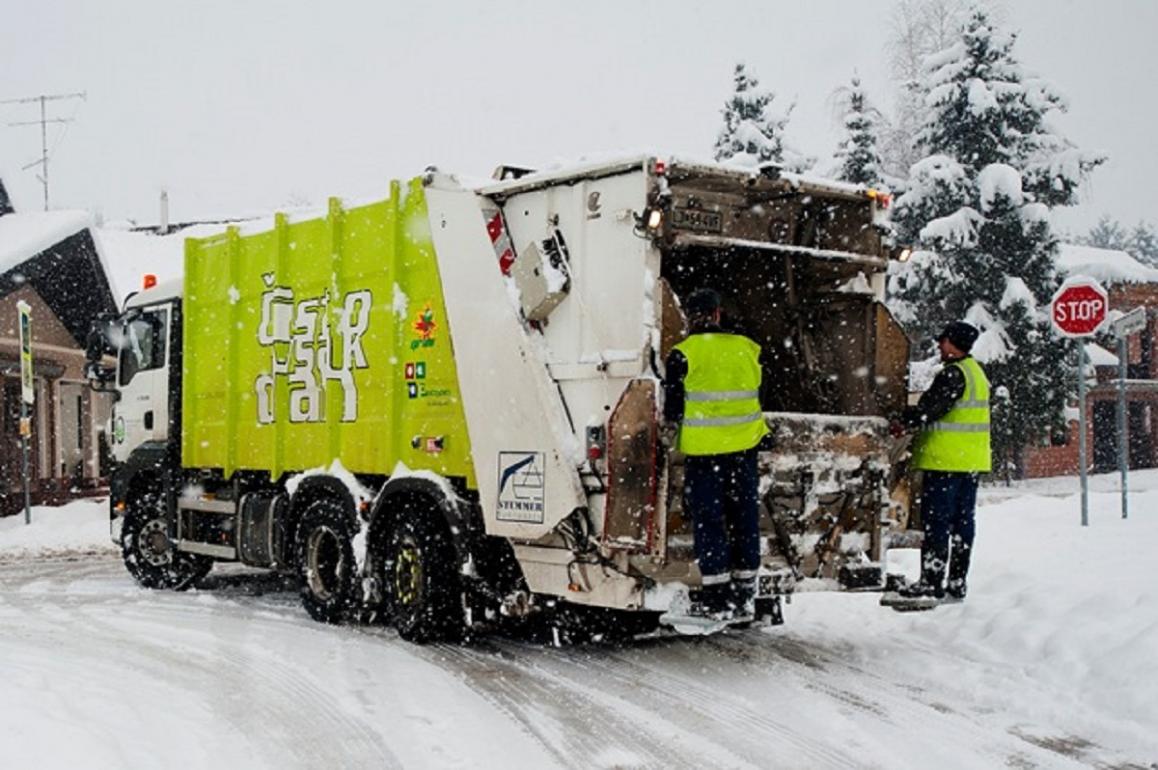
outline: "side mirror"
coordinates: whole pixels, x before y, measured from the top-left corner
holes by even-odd
[[[85,376],[94,390],[107,390],[104,386],[113,381],[115,374],[115,368],[104,365],[103,360],[106,355],[110,355],[116,352],[111,346],[108,333],[113,321],[113,317],[102,314],[94,322],[91,328],[86,341],[86,357]]]

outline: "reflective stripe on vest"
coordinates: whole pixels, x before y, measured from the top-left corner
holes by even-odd
[[[981,366],[973,358],[965,358],[948,364],[959,368],[965,379],[965,387],[961,396],[949,412],[936,422],[928,426],[918,435],[913,451],[913,467],[918,469],[954,472],[989,472],[991,468],[989,394],[989,382]]]
[[[759,402],[759,391],[762,374],[759,362],[759,345],[744,336],[720,333],[694,334],[675,347],[682,352],[688,363],[688,371],[684,381],[685,401],[679,443],[681,451],[689,455],[722,454],[752,449],[768,431]]]

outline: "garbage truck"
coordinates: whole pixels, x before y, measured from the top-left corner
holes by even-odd
[[[220,235],[186,240],[183,277],[130,295],[116,319],[102,319],[89,344],[92,386],[114,392],[110,526],[129,573],[144,587],[183,589],[203,578],[215,562],[235,562],[294,575],[307,613],[323,623],[383,617],[407,640],[450,639],[521,621],[645,634],[700,588],[692,527],[682,505],[682,457],[660,442],[663,361],[688,332],[680,300],[702,286],[721,294],[726,327],[759,343],[764,377],[759,400],[771,433],[759,449],[762,548],[757,607],[764,619],[780,622],[781,599],[799,590],[880,588],[885,537],[905,516],[908,505],[885,418],[905,405],[909,341],[882,303],[889,262],[906,256],[889,238],[886,192],[796,175],[772,165],[744,168],[648,155],[539,171],[500,166],[492,180],[469,184],[434,168],[407,182],[391,182],[385,199],[355,204],[333,199],[323,213],[229,226]]]

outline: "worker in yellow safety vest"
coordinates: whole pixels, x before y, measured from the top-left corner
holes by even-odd
[[[715,618],[737,618],[753,613],[760,551],[756,446],[768,432],[759,400],[762,377],[759,345],[743,335],[727,333],[721,328],[721,298],[714,290],[701,289],[691,293],[685,304],[691,335],[674,347],[666,360],[664,384],[664,413],[667,442],[684,454],[684,509],[690,514],[694,529],[694,547],[702,579],[700,598],[693,605],[693,612]]]
[[[920,581],[901,588],[901,596],[955,602],[964,600],[975,531],[975,506],[979,475],[991,471],[989,381],[983,369],[970,353],[980,331],[968,323],[957,321],[947,325],[937,339],[943,367],[916,406],[908,408],[892,426],[893,435],[900,435],[907,430],[917,431],[912,451],[912,468],[924,471],[920,509],[924,533]]]

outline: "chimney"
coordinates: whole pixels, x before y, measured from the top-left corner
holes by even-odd
[[[3,184],[2,180],[0,180],[0,217],[6,214],[15,213],[9,196]]]
[[[169,205],[168,194],[166,190],[162,190],[160,194],[160,220],[158,230],[159,234],[164,235],[168,233],[170,228],[169,217]]]

